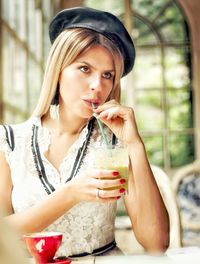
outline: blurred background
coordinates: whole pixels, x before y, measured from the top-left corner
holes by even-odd
[[[150,162],[155,166],[155,175],[170,214],[170,222],[172,226],[172,241],[176,240],[173,246],[186,245],[200,245],[200,131],[200,0],[194,0],[68,0],[0,0],[0,123],[20,123],[30,116],[36,104],[39,94],[46,62],[50,47],[48,32],[49,21],[60,9],[77,6],[85,6],[112,12],[121,19],[134,40],[137,55],[134,69],[128,76],[122,79],[122,103],[134,108],[140,132],[146,148]],[[125,217],[123,222],[118,222],[118,236],[122,246],[133,245],[133,242],[129,236],[130,232],[125,234],[124,230],[130,230],[130,224]],[[119,208],[118,214],[126,216],[125,211]],[[182,180],[187,176],[186,181]],[[123,233],[119,232],[123,229]]]

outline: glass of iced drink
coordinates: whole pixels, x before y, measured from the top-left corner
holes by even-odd
[[[129,193],[128,192],[128,185],[129,165],[129,158],[127,148],[123,146],[118,146],[116,145],[109,148],[107,147],[103,147],[95,148],[95,153],[94,151],[95,159],[95,167],[97,168],[114,170],[119,172],[119,176],[114,179],[121,178],[126,179],[126,183],[123,186],[126,190],[125,194]],[[105,189],[110,190],[111,190],[119,188],[117,187],[112,187],[108,188]],[[113,176],[112,178],[103,178],[113,180]]]

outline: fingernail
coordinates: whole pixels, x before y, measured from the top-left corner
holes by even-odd
[[[120,179],[120,183],[122,184],[126,183],[126,180],[124,179]]]
[[[123,188],[118,191],[121,193],[125,192],[125,189]]]
[[[112,174],[114,175],[112,176],[118,176],[119,174],[119,172],[118,171],[114,171]]]

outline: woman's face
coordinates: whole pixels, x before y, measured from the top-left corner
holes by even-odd
[[[110,93],[113,87],[114,77],[115,76],[114,65],[112,56],[107,49],[99,45],[95,45],[82,54],[71,64],[65,68],[61,73],[59,78],[60,90],[60,111],[65,111],[66,114],[71,114],[83,118],[87,118],[91,117],[92,113],[92,109],[91,105],[92,101],[96,106],[103,104],[106,100]]]

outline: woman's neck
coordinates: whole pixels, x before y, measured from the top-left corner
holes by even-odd
[[[75,118],[72,116],[64,116],[60,114],[58,119],[54,120],[51,118],[49,113],[47,113],[47,114],[43,116],[41,121],[44,127],[45,127],[49,130],[57,134],[58,135],[66,134],[67,133],[69,135],[74,135],[79,134],[86,125],[88,123],[88,119],[81,119]]]

